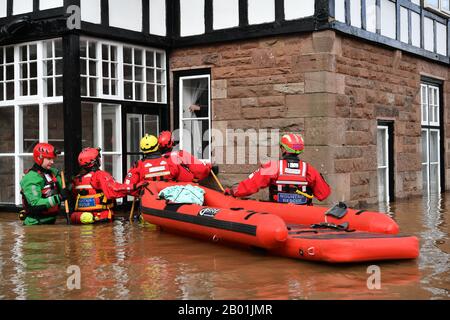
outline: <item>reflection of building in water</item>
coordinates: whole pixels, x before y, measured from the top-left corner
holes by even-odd
[[[429,272],[424,272],[425,276],[421,281],[426,289],[434,294],[442,296],[448,296],[449,291],[448,282],[448,274],[450,274],[450,253],[446,252],[440,247],[439,243],[448,242],[449,233],[449,229],[444,222],[444,218],[446,211],[447,203],[443,203],[444,199],[439,195],[432,195],[423,199],[423,214],[421,218],[422,223],[425,228],[420,234],[422,244],[420,249],[419,266],[421,270],[426,270]]]
[[[13,267],[14,273],[11,277],[11,281],[13,285],[13,289],[12,290],[16,295],[15,299],[19,300],[23,300],[27,299],[27,285],[25,281],[26,273],[27,266],[24,260],[24,256],[23,252],[24,248],[25,230],[19,223],[15,223],[13,228],[14,228],[12,235],[14,240],[14,244],[11,251],[11,260],[14,264]]]
[[[0,41],[0,178],[7,183],[0,191],[0,204],[9,208],[20,205],[19,182],[24,170],[30,165],[32,146],[39,141],[49,141],[65,152],[57,165],[64,165],[70,176],[75,170],[77,153],[86,145],[103,148],[103,168],[111,172],[118,181],[139,156],[139,139],[145,133],[155,134],[164,129],[187,129],[180,132],[180,146],[201,159],[214,161],[214,155],[227,148],[250,150],[236,140],[226,147],[212,136],[211,128],[225,137],[226,130],[280,129],[280,133],[300,132],[305,136],[306,150],[302,157],[321,171],[331,185],[333,192],[330,201],[344,200],[362,204],[446,190],[450,185],[445,178],[449,166],[446,139],[450,134],[442,130],[447,124],[444,96],[449,94],[449,54],[448,1],[432,1],[386,0],[375,1],[213,0],[150,0],[65,0],[2,0],[0,4],[0,24],[3,30]],[[246,150],[244,167],[238,160],[222,169],[223,183],[230,185],[246,177],[258,164],[249,164],[251,153]],[[80,6],[82,24],[74,33],[67,21],[68,6]],[[276,146],[278,141],[256,143]]]
[[[126,298],[129,297],[129,293],[130,291],[128,287],[130,279],[128,273],[128,268],[126,259],[128,255],[127,250],[128,241],[127,240],[128,236],[127,231],[123,223],[119,222],[114,224],[113,230],[114,240],[114,247],[116,255],[116,260],[112,267],[114,276],[113,277],[116,282],[114,286],[115,290],[116,299]]]

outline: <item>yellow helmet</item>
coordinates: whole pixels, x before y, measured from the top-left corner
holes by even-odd
[[[157,151],[158,151],[158,138],[152,135],[150,135],[147,134],[141,139],[140,144],[140,148],[143,153],[151,153]]]

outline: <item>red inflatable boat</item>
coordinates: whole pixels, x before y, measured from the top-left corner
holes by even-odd
[[[410,236],[397,235],[398,225],[387,215],[375,212],[358,211],[346,208],[336,216],[327,214],[328,208],[243,200],[237,199],[199,185],[205,192],[204,205],[171,203],[158,198],[158,193],[165,188],[174,185],[184,185],[188,183],[155,182],[148,186],[141,200],[141,212],[145,220],[160,227],[164,230],[209,241],[226,243],[237,246],[262,248],[273,254],[301,259],[336,263],[399,259],[412,259],[418,257],[418,238]]]

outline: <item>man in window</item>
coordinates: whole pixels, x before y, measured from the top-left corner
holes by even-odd
[[[52,145],[47,143],[38,143],[33,150],[33,157],[35,162],[32,168],[28,170],[20,182],[22,198],[24,210],[19,217],[24,221],[24,225],[54,224],[60,208],[60,204],[70,196],[70,191],[62,186],[61,173],[55,168],[53,168],[54,160],[58,154]]]
[[[270,200],[274,202],[302,204],[311,205],[313,196],[321,201],[325,200],[331,192],[330,188],[322,176],[314,167],[299,159],[299,155],[304,151],[304,142],[301,134],[284,134],[280,141],[281,159],[277,161],[271,161],[263,165],[249,176],[249,178],[241,182],[235,187],[225,190],[225,194],[240,197],[248,196],[257,192],[262,188],[269,187]]]

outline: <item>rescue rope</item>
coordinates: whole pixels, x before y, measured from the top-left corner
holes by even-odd
[[[70,224],[69,209],[68,201],[67,198],[64,202],[65,207],[66,219],[68,225]],[[64,172],[62,169],[60,173],[61,177],[61,180],[63,189],[67,188],[66,187]]]

